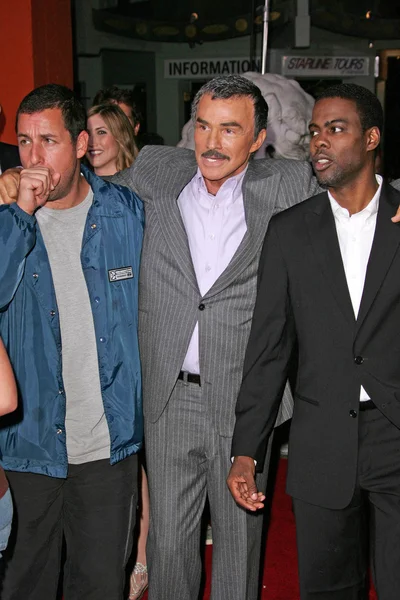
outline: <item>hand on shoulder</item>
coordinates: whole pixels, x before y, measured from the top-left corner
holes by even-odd
[[[17,201],[20,178],[22,168],[13,168],[5,171],[0,177],[0,204],[9,204],[13,203]]]

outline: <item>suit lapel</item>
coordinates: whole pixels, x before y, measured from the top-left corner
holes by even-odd
[[[367,269],[363,293],[358,316],[356,333],[360,328],[369,311],[380,288],[387,274],[400,242],[400,225],[391,222],[391,217],[395,215],[399,204],[399,196],[396,192],[392,190],[388,184],[384,183],[382,189],[380,198],[374,237]],[[393,274],[392,277],[397,277],[397,274]]]
[[[179,266],[183,274],[198,292],[198,286],[189,247],[188,239],[177,202],[178,197],[183,189],[195,175],[197,168],[195,158],[180,155],[179,158],[174,158],[167,163],[161,164],[157,174],[157,180],[155,183],[155,189],[159,190],[157,201],[154,204],[159,215],[159,222],[167,243]]]
[[[205,298],[218,294],[232,283],[238,276],[252,261],[260,249],[265,236],[268,224],[275,211],[275,207],[281,175],[277,173],[266,174],[265,167],[261,170],[252,160],[249,166],[243,182],[243,198],[247,230],[236,252],[225,270],[206,294]]]
[[[355,317],[347,284],[334,218],[329,201],[328,194],[325,192],[316,196],[310,211],[305,214],[306,224],[314,254],[326,279],[327,284],[330,289],[346,320],[354,326],[355,321]]]

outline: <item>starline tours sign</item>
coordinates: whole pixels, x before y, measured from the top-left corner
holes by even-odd
[[[293,77],[323,77],[368,76],[370,72],[370,58],[365,56],[295,56],[291,55],[282,57],[282,75]]]
[[[196,60],[188,60],[176,59],[164,61],[164,78],[206,79],[214,77],[219,75],[238,74],[250,71],[261,72],[261,61],[258,59],[251,61],[247,58],[204,58]]]

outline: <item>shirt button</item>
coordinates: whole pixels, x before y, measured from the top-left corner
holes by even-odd
[[[59,428],[57,430],[57,434],[62,434],[63,432],[63,430]]]
[[[33,276],[34,279],[37,279],[38,278],[38,274],[36,273],[34,273]]]
[[[211,271],[211,267],[210,265],[206,265],[205,270],[207,272]]]
[[[349,413],[350,417],[355,418],[357,417],[357,412],[354,410],[350,410]]]
[[[202,311],[205,309],[205,306],[202,302],[198,307],[199,310]]]
[[[104,337],[100,337],[99,339],[101,343],[104,343],[106,340],[106,338]]]
[[[361,356],[356,356],[354,359],[354,361],[356,365],[360,365],[364,362],[364,358]]]
[[[215,234],[210,234],[209,237],[210,240],[214,241],[215,239]]]
[[[92,226],[90,226],[93,230],[97,228],[97,226],[94,222],[93,224],[90,225]]]
[[[50,312],[50,316],[54,317],[56,313],[54,312],[56,311],[52,310]]]

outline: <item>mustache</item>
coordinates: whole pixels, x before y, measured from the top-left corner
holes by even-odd
[[[322,158],[326,158],[330,160],[331,160],[331,158],[326,152],[320,151],[318,151],[312,154],[311,155],[312,160],[317,160],[322,157]]]
[[[224,155],[216,150],[214,150],[210,149],[202,154],[201,156],[204,158],[213,158],[230,160],[230,158],[228,156]]]

